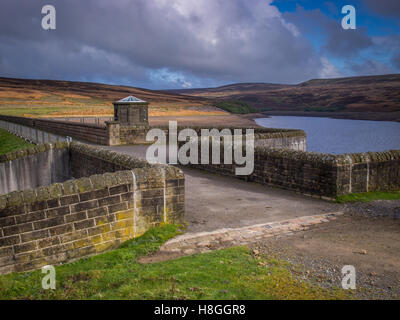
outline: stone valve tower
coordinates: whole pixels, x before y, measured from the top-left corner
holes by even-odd
[[[139,99],[133,96],[129,96],[113,103],[114,107],[114,121],[119,122],[120,126],[129,126],[127,127],[136,126],[148,126],[148,102]]]

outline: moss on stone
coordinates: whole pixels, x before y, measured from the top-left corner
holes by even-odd
[[[152,167],[147,161],[136,158],[128,155],[122,154],[104,149],[87,145],[77,142],[72,142],[70,145],[71,150],[75,152],[80,153],[100,159],[105,160],[103,161],[109,162],[122,167],[125,169],[132,169],[138,167]]]
[[[103,189],[105,186],[105,180],[103,175],[94,175],[90,177],[90,179],[92,183],[94,189]]]
[[[176,167],[167,165],[160,165],[160,167],[164,172],[164,176],[166,180],[179,179],[183,179],[184,177],[183,171]]]
[[[78,189],[79,192],[85,192],[90,191],[92,190],[92,186],[91,182],[89,178],[81,178],[77,180],[76,181],[76,182]]]
[[[26,151],[28,156],[31,155],[33,155],[37,153],[37,149],[34,147],[29,147],[31,148],[27,148]]]
[[[283,149],[274,149],[261,146],[255,148],[255,157],[257,155],[270,157],[281,158],[297,161],[312,162],[318,164],[327,164],[332,165],[337,164],[337,159],[335,155],[321,153],[300,151],[295,150]]]
[[[4,209],[7,205],[7,195],[0,195],[0,210]]]
[[[37,196],[37,200],[39,201],[48,200],[50,196],[49,193],[49,191],[47,187],[38,187],[36,190]]]
[[[131,183],[133,182],[133,178],[132,176],[130,180],[128,174],[131,172],[127,171],[119,171],[115,173],[115,176],[118,182],[118,184],[124,184]]]
[[[5,154],[0,156],[0,162],[4,162],[11,161],[22,158],[39,153],[48,151],[55,148],[57,149],[61,149],[68,148],[69,144],[66,142],[56,142],[58,143],[50,144],[42,144],[12,152]]]
[[[46,149],[45,145],[42,144],[40,145],[35,146],[37,147],[37,152],[45,152],[46,150]]]
[[[18,206],[23,204],[22,192],[18,191],[14,191],[9,193],[8,194],[8,198],[7,200],[8,206]]]
[[[25,149],[21,149],[21,150],[16,151],[16,158],[25,158],[28,154],[26,150]]]
[[[23,198],[25,203],[29,203],[27,204],[33,203],[37,200],[36,193],[34,190],[24,190],[23,193]]]
[[[65,141],[59,141],[54,144],[55,148],[60,149],[68,148],[69,147],[69,143]]]
[[[76,194],[78,191],[78,187],[76,181],[77,180],[69,180],[63,183],[63,185],[64,195],[69,195]]]
[[[105,186],[110,187],[114,186],[118,184],[118,181],[114,173],[105,173],[104,175],[103,173],[104,183],[105,181]]]
[[[17,153],[15,152],[11,152],[7,154],[6,155],[6,161],[12,161],[16,159],[17,157]]]
[[[63,185],[60,183],[55,183],[50,186],[49,189],[50,198],[54,198],[61,197],[63,194]]]

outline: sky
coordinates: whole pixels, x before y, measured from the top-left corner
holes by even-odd
[[[0,76],[18,78],[49,79],[98,82],[154,89],[174,89],[218,86],[238,82],[255,82],[296,84],[310,79],[400,73],[400,0],[394,0],[302,1],[282,0],[52,0],[0,0]],[[56,10],[56,30],[46,30],[42,29],[42,9],[43,5],[53,5]],[[341,12],[344,5],[353,5],[356,10],[356,29],[343,29],[341,21],[344,16]]]

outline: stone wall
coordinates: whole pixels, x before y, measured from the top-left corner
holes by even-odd
[[[119,135],[120,143],[118,143],[124,145],[135,144],[144,144],[148,143],[146,140],[146,136],[148,131],[150,128],[149,126],[145,126],[141,125],[143,126],[133,126],[129,127],[125,126],[121,126],[119,130]]]
[[[131,173],[139,189],[137,193],[138,199],[145,199],[149,198],[149,194],[154,193],[154,197],[161,194],[161,198],[156,201],[147,200],[138,203],[138,212],[147,212],[164,210],[165,222],[172,223],[184,223],[185,201],[184,203],[185,182],[183,172],[176,167],[168,165],[151,165],[146,161],[126,155],[102,149],[79,143],[71,143],[71,168],[72,176],[78,178],[94,174],[100,174],[106,172],[111,172],[117,170],[131,170]]]
[[[141,144],[146,143],[146,137],[147,131],[151,128],[148,126],[121,126],[119,122],[115,121],[107,121],[105,126],[100,125],[65,121],[45,119],[38,119],[21,117],[17,117],[0,115],[0,120],[22,125],[42,131],[62,136],[69,136],[76,139],[102,145],[109,145],[109,146],[125,144]],[[24,136],[24,132],[20,132],[20,136]],[[40,133],[36,141],[40,140]]]
[[[110,145],[110,127],[92,124],[86,124],[74,122],[62,121],[46,119],[39,119],[8,116],[0,115],[0,120],[6,121],[11,123],[15,123],[30,127],[39,130],[63,136],[69,136],[73,138],[90,142],[102,145]]]
[[[195,131],[200,138],[202,129],[212,130],[210,129],[216,129],[220,132],[225,129],[229,130],[232,137],[234,133],[234,129],[238,129],[242,130],[242,133],[245,134],[247,129],[253,129],[254,131],[255,146],[262,146],[268,148],[282,148],[294,150],[306,151],[306,135],[303,130],[291,129],[264,128],[256,127],[242,127],[228,128],[223,126],[211,127],[203,127],[194,126],[190,127],[184,126],[177,126],[178,135],[181,130],[189,128]],[[169,127],[163,126],[158,127],[165,132],[167,137],[169,136]]]
[[[338,161],[338,179],[337,183],[338,187],[338,195],[353,193],[380,191],[393,191],[400,190],[400,150],[392,150],[390,151],[361,153],[342,155],[336,157]]]
[[[48,264],[59,264],[114,248],[122,242],[139,236],[152,227],[165,223],[184,223],[184,175],[178,168],[165,165],[152,165],[134,158],[79,143],[72,143],[65,147],[70,153],[71,173],[76,179],[28,190],[16,191],[0,196],[0,274],[5,273],[32,270]]]
[[[254,157],[254,172],[248,176],[236,176],[235,171],[236,165],[217,164],[196,164],[190,166],[208,171],[243,179],[298,192],[306,195],[332,199],[344,194],[374,191],[387,191],[400,190],[400,151],[375,152],[357,154],[333,155],[319,153],[261,147],[256,147]],[[224,154],[223,145],[221,142],[220,159],[223,164]],[[210,163],[212,152],[210,147]]]
[[[150,144],[146,140],[147,131],[152,128],[146,125],[128,126],[121,126],[119,122],[115,121],[106,122],[106,126],[73,122],[44,119],[39,119],[8,116],[0,115],[0,120],[19,124],[42,131],[51,133],[62,136],[69,136],[76,139],[90,142],[101,145],[107,145],[111,146],[118,145],[141,144]],[[306,136],[304,131],[291,129],[280,129],[253,127],[255,135],[255,146],[263,146],[271,148],[285,148],[306,151]],[[195,126],[190,128],[196,131],[199,137],[202,129],[213,129]],[[169,128],[166,126],[161,126],[157,128],[161,128],[168,135]],[[218,130],[229,129],[233,133],[232,128],[227,128],[220,126],[214,128]],[[178,131],[187,128],[187,126],[179,126]],[[246,127],[237,127],[245,132]],[[20,135],[25,135],[22,131]]]
[[[255,164],[253,174],[248,178],[249,180],[298,192],[303,194],[329,198],[335,198],[337,193],[337,175],[336,162],[334,156],[325,155],[316,153],[287,150],[272,150],[260,147],[255,149]]]
[[[299,134],[300,135],[294,136],[288,136],[268,137],[262,138],[255,140],[255,147],[261,146],[266,148],[279,149],[285,149],[301,151],[306,151],[306,137]]]

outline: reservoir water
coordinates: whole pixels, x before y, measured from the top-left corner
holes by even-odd
[[[255,120],[257,124],[265,127],[274,128],[301,129],[305,131],[307,135],[307,151],[320,152],[334,154],[352,153],[373,151],[400,150],[400,123],[396,122],[337,119],[318,117],[277,116],[268,118],[260,118]]]

